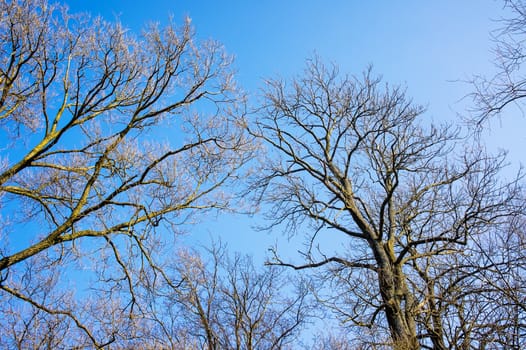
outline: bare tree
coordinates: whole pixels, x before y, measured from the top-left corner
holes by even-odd
[[[229,208],[232,197],[223,188],[231,183],[249,158],[253,145],[244,132],[243,97],[235,87],[231,71],[231,60],[217,42],[196,42],[189,20],[179,28],[171,22],[165,27],[150,25],[139,38],[120,25],[69,13],[64,6],[48,4],[45,0],[1,0],[0,6],[0,196],[2,226],[0,253],[0,286],[2,303],[16,300],[32,307],[35,315],[41,312],[68,318],[95,347],[101,347],[114,336],[101,325],[92,325],[88,310],[77,306],[73,309],[32,292],[39,278],[25,284],[26,268],[37,266],[40,274],[60,274],[62,280],[83,282],[78,277],[80,273],[97,284],[95,291],[115,292],[110,300],[119,306],[113,309],[130,314],[139,313],[137,296],[133,290],[148,267],[160,274],[157,262],[163,260],[152,253],[160,246],[168,246],[175,241],[167,232],[180,230],[180,225],[190,219],[196,210]],[[127,290],[127,296],[117,296],[116,290]],[[56,288],[73,288],[64,283]]]
[[[495,44],[495,58],[496,74],[491,77],[480,75],[473,80],[474,91],[471,95],[475,103],[474,116],[474,122],[479,126],[489,118],[498,115],[509,105],[515,105],[522,109],[524,96],[526,98],[526,77],[524,73],[524,64],[526,57],[524,42],[526,35],[526,2],[522,0],[504,0],[504,8],[510,16],[500,19],[501,28],[495,32],[493,37]]]
[[[497,348],[522,349],[526,344],[526,290],[523,285],[526,274],[526,262],[524,252],[525,244],[523,228],[524,215],[511,218],[509,223],[502,226],[502,231],[474,238],[462,254],[451,255],[441,262],[443,266],[427,266],[419,271],[428,286],[426,300],[434,299],[424,314],[423,325],[432,322],[431,315],[441,315],[442,331],[444,335],[445,348],[470,349]],[[435,290],[431,296],[430,290]]]
[[[263,106],[252,130],[253,134],[265,141],[271,151],[263,166],[267,171],[255,185],[261,189],[261,198],[272,207],[268,215],[272,226],[278,226],[290,234],[307,233],[307,249],[301,252],[305,263],[294,264],[282,259],[276,250],[270,263],[300,269],[325,267],[325,273],[316,274],[325,282],[318,298],[336,311],[347,324],[375,329],[371,342],[377,349],[387,345],[402,349],[415,349],[425,346],[436,349],[446,349],[442,309],[437,311],[435,303],[441,298],[432,284],[433,279],[447,263],[447,257],[468,255],[473,241],[498,229],[510,219],[511,215],[521,212],[518,183],[502,184],[497,180],[503,164],[503,156],[490,156],[479,146],[469,147],[469,143],[451,126],[426,126],[419,121],[423,108],[412,104],[401,88],[384,86],[367,70],[361,78],[340,76],[336,67],[326,67],[316,59],[309,62],[303,75],[289,83],[272,80],[268,82]],[[334,241],[339,234],[344,249],[323,250],[324,242]],[[384,334],[390,334],[390,342],[384,342]]]
[[[180,280],[176,285],[151,285],[151,306],[163,308],[149,313],[156,316],[152,321],[150,329],[161,346],[172,349],[290,349],[305,325],[311,310],[306,286],[300,281],[294,286],[285,272],[275,267],[263,267],[257,270],[248,256],[229,257],[224,247],[215,246],[202,257],[196,251],[180,250],[176,259],[168,270],[174,273],[172,280]]]
[[[75,332],[75,328],[71,328],[71,323],[65,321],[65,315],[47,313],[39,308],[34,307],[30,304],[17,302],[16,299],[4,299],[0,305],[0,311],[3,316],[3,320],[0,324],[0,334],[2,334],[0,341],[0,347],[7,349],[48,349],[59,348],[66,338],[73,336]],[[35,271],[35,267],[29,266],[25,270],[25,274],[21,279],[22,286],[18,287],[24,289],[29,300],[47,300],[47,305],[58,302],[56,297],[49,294],[57,280],[56,275],[50,275],[46,276],[39,271]],[[66,303],[67,297],[64,292],[60,297],[61,303]],[[32,277],[36,273],[39,278]]]

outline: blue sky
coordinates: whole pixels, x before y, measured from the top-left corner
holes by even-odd
[[[215,39],[223,43],[228,51],[236,56],[236,63],[239,73],[238,78],[246,88],[251,89],[260,86],[260,78],[277,75],[285,76],[300,71],[306,57],[310,56],[315,52],[325,59],[336,62],[345,71],[353,73],[360,72],[366,64],[371,64],[390,81],[407,83],[411,90],[420,91],[424,101],[434,100],[439,97],[424,90],[439,89],[445,81],[468,77],[476,72],[490,68],[490,48],[489,31],[498,25],[490,20],[502,14],[502,2],[493,0],[433,1],[408,1],[280,0],[252,1],[248,0],[203,1],[189,0],[155,1],[113,0],[105,1],[67,0],[72,11],[87,11],[111,19],[117,17],[128,27],[137,30],[148,21],[165,21],[171,13],[176,21],[190,15],[199,37]]]
[[[407,85],[409,94],[419,103],[429,106],[428,115],[434,119],[454,118],[456,113],[465,113],[466,104],[457,102],[471,91],[471,87],[458,81],[469,79],[475,74],[491,73],[493,68],[490,35],[499,25],[495,20],[505,15],[501,0],[450,0],[432,1],[410,0],[393,1],[325,0],[226,0],[222,1],[172,0],[141,1],[137,0],[66,0],[72,11],[86,11],[113,21],[117,16],[125,26],[137,31],[146,23],[151,21],[164,22],[171,14],[177,22],[189,15],[199,38],[212,38],[224,44],[227,51],[236,57],[237,79],[246,90],[254,94],[262,85],[262,79],[277,76],[286,77],[301,72],[305,59],[316,53],[323,59],[338,64],[343,72],[358,74],[369,64],[373,65],[376,73],[383,75],[386,81]]]
[[[449,0],[433,1],[411,0],[392,1],[326,0],[225,0],[221,1],[175,0],[140,1],[136,0],[66,0],[72,12],[86,11],[113,21],[117,16],[125,26],[137,31],[148,21],[165,22],[170,14],[181,23],[185,16],[189,16],[199,38],[217,40],[224,44],[227,51],[236,57],[237,81],[249,94],[256,95],[266,77],[286,77],[301,73],[306,59],[316,53],[324,60],[339,65],[342,72],[358,74],[370,63],[376,73],[383,75],[385,81],[406,85],[415,102],[428,106],[427,116],[435,121],[452,120],[465,113],[471,101],[462,98],[472,91],[472,86],[462,82],[477,74],[490,74],[493,70],[490,33],[500,26],[495,20],[505,15],[502,7],[503,1],[487,0]],[[511,160],[515,165],[526,160],[522,153],[526,139],[524,132],[526,125],[525,118],[511,115],[493,123],[490,131],[486,133],[486,141],[491,149],[503,148],[510,150]],[[248,219],[227,217],[214,227],[233,249],[249,251],[256,255],[264,254],[263,248],[279,238],[275,236],[263,236],[250,231]],[[210,227],[203,230],[214,233]]]

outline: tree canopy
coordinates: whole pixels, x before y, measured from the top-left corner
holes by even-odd
[[[482,299],[485,292],[491,293],[488,300],[498,295],[497,288],[484,289],[479,283],[464,286],[460,296],[453,293],[463,279],[484,278],[495,265],[521,268],[514,258],[496,258],[482,246],[493,240],[503,241],[509,221],[523,220],[524,210],[523,191],[517,179],[509,183],[500,181],[499,175],[504,163],[503,155],[491,156],[477,143],[472,144],[452,125],[433,125],[422,121],[423,108],[412,103],[402,88],[385,85],[368,70],[360,77],[340,75],[337,68],[314,59],[309,61],[304,73],[291,81],[271,80],[267,82],[264,105],[251,132],[269,147],[264,174],[254,186],[262,191],[261,199],[272,208],[268,215],[272,226],[281,225],[290,235],[305,234],[308,244],[303,252],[304,264],[294,265],[280,257],[277,251],[269,263],[296,269],[323,268],[329,273],[321,280],[321,286],[330,285],[333,293],[321,298],[348,323],[355,326],[384,329],[395,348],[412,349],[429,346],[435,349],[461,348],[464,341],[477,347],[490,341],[485,334],[495,332],[495,343],[506,344],[513,335],[507,332],[521,322],[508,316],[505,325],[484,324],[479,317],[495,319],[514,314],[514,302],[509,309],[465,315],[463,308],[482,309],[488,306],[472,305],[471,295],[476,294]],[[324,252],[318,244],[336,235],[343,235],[348,243],[336,253]],[[449,334],[445,327],[449,321],[456,325],[452,329],[469,327],[465,334]],[[500,267],[494,280],[502,280]]]
[[[505,152],[493,154],[486,150],[479,136],[457,121],[437,123],[430,120],[424,107],[413,102],[404,87],[384,82],[370,66],[360,75],[350,75],[316,57],[307,60],[305,69],[290,79],[267,79],[257,102],[236,86],[234,61],[217,41],[198,39],[190,22],[146,25],[139,35],[118,22],[69,12],[66,5],[39,0],[0,0],[0,314],[0,347],[18,349],[64,348],[79,349],[356,349],[470,349],[526,347],[526,212],[523,173],[503,176],[507,163]],[[515,17],[504,20],[503,32],[496,37],[499,71],[493,79],[475,78],[475,123],[479,131],[490,118],[524,97],[522,71],[525,4],[521,0],[504,1]],[[230,253],[222,243],[203,247],[185,244],[179,236],[199,227],[208,214],[247,213],[254,224],[306,241],[295,257],[278,244],[270,249],[266,266],[257,266],[248,255]]]

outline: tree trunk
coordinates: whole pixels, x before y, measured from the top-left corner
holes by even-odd
[[[428,331],[435,350],[447,350],[446,346],[444,343],[444,335],[441,318],[440,317],[440,310],[438,310],[435,300],[435,285],[433,281],[426,276],[426,280],[428,288],[428,296],[429,300],[428,303],[429,311],[431,315],[432,324],[428,325]]]
[[[379,267],[378,272],[378,280],[380,292],[384,303],[385,313],[393,342],[393,348],[397,350],[418,350],[420,347],[416,334],[416,329],[413,310],[414,306],[413,296],[408,289],[406,283],[405,275],[401,267],[393,261],[394,254],[385,250],[389,247],[379,244],[373,246],[376,259]]]

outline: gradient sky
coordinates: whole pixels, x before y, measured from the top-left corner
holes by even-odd
[[[337,64],[342,72],[358,74],[369,64],[374,65],[374,72],[383,76],[386,82],[406,85],[415,102],[428,106],[427,116],[435,121],[452,120],[465,113],[470,106],[470,99],[463,99],[473,88],[464,82],[477,74],[491,75],[493,70],[491,32],[499,27],[498,19],[506,15],[502,7],[504,1],[490,0],[442,0],[438,1],[404,0],[397,1],[325,0],[204,0],[66,0],[72,12],[85,11],[112,20],[118,17],[125,26],[137,32],[147,21],[165,22],[170,14],[181,24],[185,16],[189,16],[199,38],[217,40],[224,44],[227,51],[236,57],[237,81],[249,94],[256,95],[265,77],[289,77],[302,72],[306,58],[317,54],[325,61]],[[486,133],[486,141],[491,149],[503,148],[510,150],[510,159],[515,166],[526,161],[523,151],[525,143],[526,118],[510,114],[492,123],[490,131]],[[279,238],[250,232],[247,218],[223,218],[221,224],[214,225],[216,231],[235,250],[249,251],[258,256],[265,253],[262,248]],[[238,233],[242,226],[244,234]]]

